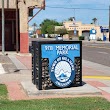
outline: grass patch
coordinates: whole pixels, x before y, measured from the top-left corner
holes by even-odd
[[[110,101],[109,103],[106,99],[98,97],[89,97],[73,98],[66,98],[48,99],[32,100],[13,101],[7,100],[7,94],[7,90],[5,85],[0,85],[0,110],[110,110]],[[6,100],[4,100],[5,98]]]
[[[7,99],[7,92],[8,94],[6,86],[4,84],[0,84],[0,100]]]
[[[106,100],[102,98],[96,97],[83,97],[81,98],[72,98],[56,99],[49,99],[35,100],[19,101],[1,101],[0,104],[0,110],[110,110],[110,102],[109,102]]]

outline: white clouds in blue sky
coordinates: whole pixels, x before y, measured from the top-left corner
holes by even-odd
[[[95,10],[81,9],[83,8],[104,9],[109,9],[110,1],[110,0],[46,0],[46,6],[60,7],[75,8],[82,8],[80,9],[66,9],[56,8],[52,8],[46,7],[45,10],[43,10],[32,20],[30,24],[33,24],[35,22],[38,24],[40,24],[43,20],[47,18],[50,19],[56,19],[54,20],[59,21],[61,22],[68,19],[70,17],[71,17],[75,16],[77,21],[82,21],[82,23],[89,23],[89,24],[91,23],[93,18],[96,17],[98,20],[99,25],[108,25],[109,15],[109,10]]]

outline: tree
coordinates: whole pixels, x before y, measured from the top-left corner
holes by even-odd
[[[92,21],[93,19],[93,24],[95,24],[96,26],[97,18],[93,18]]]
[[[61,26],[63,24],[58,22],[57,21],[48,19],[46,19],[40,24],[41,28],[41,33],[44,34],[48,34],[46,33],[50,34],[54,34],[54,30],[55,26]]]
[[[55,26],[53,25],[49,25],[47,28],[48,35],[49,34],[54,34]]]
[[[67,30],[65,28],[61,28],[55,31],[56,34],[60,34],[62,36],[65,34],[67,34]]]
[[[73,22],[75,21],[75,17],[71,17],[67,19],[70,21],[74,21]]]
[[[69,21],[73,21],[73,17],[69,17],[71,18],[68,18]]]

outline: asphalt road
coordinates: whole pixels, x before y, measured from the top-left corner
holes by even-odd
[[[82,49],[82,58],[85,60],[92,61],[93,62],[107,66],[109,66],[110,68],[110,43],[103,43],[105,42],[101,43],[89,42],[83,42]]]

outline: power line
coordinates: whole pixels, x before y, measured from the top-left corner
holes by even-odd
[[[59,9],[57,8],[64,9],[68,9],[72,10],[70,9],[81,10],[79,9],[84,10],[103,10],[108,11],[110,9],[106,9],[100,8],[101,9],[95,8],[71,8],[73,7],[70,8],[66,7],[62,7],[50,6],[45,6],[48,8],[55,8]]]
[[[72,9],[72,4],[70,4],[71,0],[67,0],[67,2],[70,6]],[[75,9],[73,9],[74,13],[74,18],[75,16]]]

